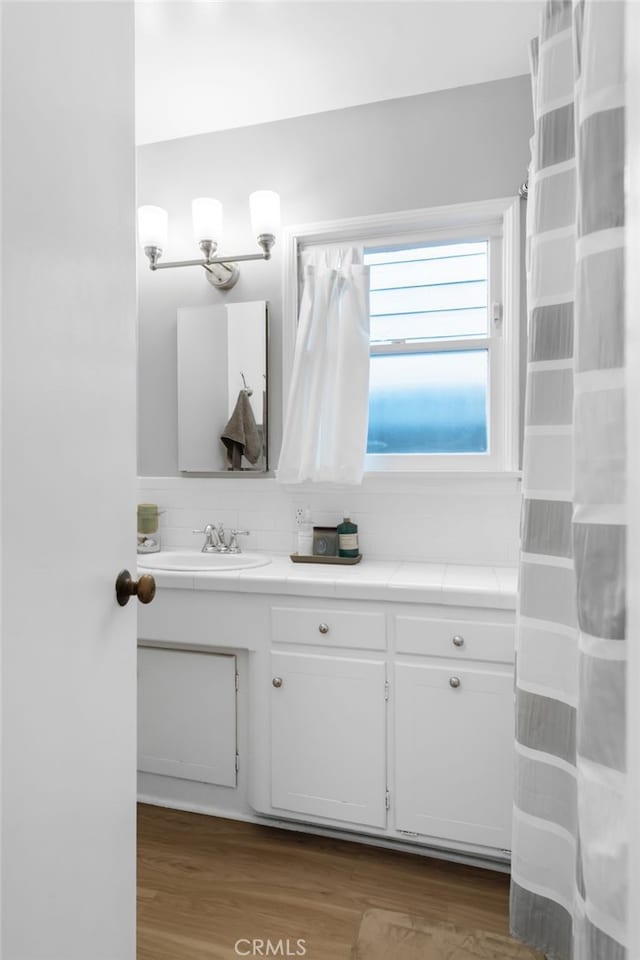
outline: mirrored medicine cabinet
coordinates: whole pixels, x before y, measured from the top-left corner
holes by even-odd
[[[268,469],[268,305],[266,301],[251,301],[217,306],[178,308],[177,320],[178,444],[178,466],[182,474],[233,476],[264,474]]]

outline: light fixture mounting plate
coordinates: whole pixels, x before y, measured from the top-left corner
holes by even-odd
[[[236,283],[239,277],[239,267],[234,263],[213,263],[213,264],[203,264],[208,281],[216,288],[220,290],[227,290],[232,288]]]

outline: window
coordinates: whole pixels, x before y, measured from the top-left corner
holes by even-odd
[[[371,353],[367,471],[501,471],[517,469],[519,412],[518,367],[520,236],[518,201],[509,199],[298,228],[287,238],[290,256],[301,248],[320,243],[362,243],[363,261],[370,267]],[[285,259],[285,314],[287,309],[287,272]]]
[[[364,248],[364,262],[370,266],[371,372],[368,454],[485,454],[489,448],[489,375],[490,367],[489,290],[489,240],[471,242]]]

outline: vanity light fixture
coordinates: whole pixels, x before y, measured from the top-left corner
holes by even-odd
[[[194,237],[203,255],[202,259],[197,259],[163,263],[159,262],[167,241],[168,227],[168,214],[163,208],[147,205],[138,208],[138,229],[140,243],[148,259],[151,271],[188,266],[202,266],[210,283],[218,289],[227,290],[234,286],[239,276],[238,261],[269,260],[280,221],[280,199],[278,194],[269,190],[260,190],[252,193],[249,198],[253,229],[262,252],[252,254],[216,257],[222,234],[222,204],[214,198],[197,198],[192,201],[192,214]]]

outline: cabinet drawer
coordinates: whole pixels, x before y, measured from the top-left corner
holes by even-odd
[[[278,643],[375,650],[385,650],[386,644],[385,617],[383,613],[358,611],[330,610],[330,608],[306,609],[273,607],[272,612],[272,641]]]
[[[511,663],[514,659],[515,641],[515,628],[514,624],[467,621],[440,620],[406,616],[398,616],[396,620],[396,649],[398,653],[486,661]]]

